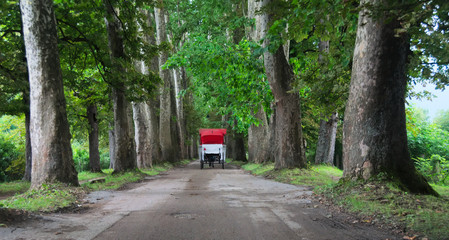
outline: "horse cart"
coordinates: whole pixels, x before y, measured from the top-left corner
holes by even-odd
[[[206,164],[213,168],[215,163],[221,164],[224,170],[224,165],[226,157],[226,145],[224,145],[224,137],[226,134],[226,129],[199,129],[200,139],[199,154],[200,166],[202,170]]]

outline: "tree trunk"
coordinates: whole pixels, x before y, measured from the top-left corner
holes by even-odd
[[[136,157],[133,135],[130,131],[132,128],[132,120],[130,123],[128,116],[128,112],[129,104],[125,95],[125,89],[126,87],[122,79],[115,79],[112,88],[112,92],[114,116],[115,150],[114,148],[114,173],[121,172],[133,169],[136,167]],[[107,29],[111,60],[114,65],[114,71],[118,72],[122,72],[124,71],[117,60],[120,59],[125,59],[125,55],[123,47],[123,40],[120,33],[121,31],[119,20],[113,7],[111,2],[105,2],[106,14],[106,18],[105,18]]]
[[[160,108],[159,137],[161,149],[161,162],[173,162],[178,159],[176,159],[175,146],[173,142],[173,138],[174,132],[172,132],[172,105],[171,90],[172,88],[170,76],[170,71],[167,69],[162,69],[162,65],[166,62],[168,58],[168,53],[165,51],[161,51],[159,58],[159,75],[163,82],[163,85],[160,91]],[[155,8],[155,17],[157,37],[156,39],[158,45],[167,41],[166,27],[164,9]],[[162,0],[159,2],[162,3]]]
[[[244,134],[236,131],[233,131],[233,148],[232,146],[233,151],[232,152],[233,160],[240,161],[247,161],[245,147],[245,141]],[[235,120],[234,124],[236,125],[237,123]]]
[[[351,179],[356,179],[360,178],[367,179],[382,173],[386,173],[401,183],[404,188],[411,192],[438,195],[427,182],[416,170],[408,152],[405,113],[406,70],[407,54],[409,50],[409,37],[403,33],[399,36],[395,36],[395,29],[402,27],[396,16],[389,16],[385,13],[376,13],[376,18],[372,18],[370,12],[364,8],[360,11],[358,25],[351,80],[350,93],[345,114],[343,148],[344,176]],[[366,1],[361,1],[361,6],[368,4],[382,4],[382,9],[388,9],[387,1]]]
[[[150,123],[149,116],[149,106],[144,102],[139,103],[132,103],[133,111],[133,117],[135,128],[136,153],[137,155],[137,168],[145,168],[152,167],[150,147],[149,124]]]
[[[74,166],[72,150],[70,143],[70,135],[66,112],[66,103],[63,88],[62,74],[60,64],[57,43],[56,21],[53,9],[53,0],[38,0],[34,1],[20,1],[21,8],[30,84],[30,124],[32,155],[33,156],[31,178],[32,187],[36,188],[47,182],[60,182],[78,186],[77,172]]]
[[[334,165],[334,161],[335,145],[337,129],[337,113],[333,113],[327,122],[326,120],[320,120],[320,127],[318,140],[316,152],[315,157],[315,164],[320,164],[324,163],[330,165]]]
[[[248,162],[262,163],[268,160],[268,150],[269,132],[268,123],[267,119],[266,114],[262,106],[261,106],[255,117],[260,120],[259,126],[251,125],[248,131]]]
[[[271,159],[267,156],[269,155],[269,145],[270,131],[266,114],[262,106],[259,106],[259,109],[255,117],[260,121],[259,126],[251,125],[248,130],[248,162],[262,163]],[[261,15],[255,13],[260,12],[261,2],[257,2],[254,0],[249,0],[248,3],[248,18],[253,19],[260,24],[261,19]],[[261,33],[260,29],[255,28],[251,28],[249,31],[249,36],[253,41],[258,42],[261,40]]]
[[[109,168],[112,169],[114,168],[115,158],[115,136],[114,129],[110,129],[108,132],[109,146],[109,151],[110,163]],[[113,125],[110,125],[110,128],[113,128]]]
[[[182,97],[179,96],[180,91],[183,89],[183,82],[181,69],[177,70],[178,69],[174,69],[173,72],[174,79],[174,83],[176,110],[177,121],[176,121],[179,134],[179,141],[180,157],[183,159],[187,158],[186,145],[186,141],[185,120],[184,115],[183,102]]]
[[[23,94],[23,98],[24,102],[27,107],[27,109],[25,112],[25,127],[26,131],[25,136],[26,140],[25,147],[26,148],[25,153],[26,164],[25,167],[25,173],[23,179],[23,180],[27,181],[31,181],[32,163],[32,149],[31,144],[30,123],[30,114],[29,105],[30,107],[29,93],[24,92]]]
[[[151,99],[147,102],[149,111],[149,133],[148,133],[150,141],[150,150],[149,148],[150,155],[150,159],[152,164],[159,162],[161,162],[161,154],[162,156],[160,142],[159,123],[160,119],[159,118],[159,109],[160,101],[159,96]],[[149,70],[155,73],[159,73],[159,58],[156,56],[151,59],[151,61],[149,66]],[[147,34],[149,44],[155,45],[157,42],[154,34]],[[150,22],[155,22],[154,12],[152,13],[148,12],[148,16]]]
[[[93,172],[101,172],[100,160],[99,145],[99,129],[97,115],[97,108],[95,104],[90,104],[87,108],[87,116],[89,124],[89,159],[90,171]]]
[[[285,56],[283,46],[279,46],[275,53],[267,52],[264,53],[264,62],[266,73],[276,104],[275,140],[275,169],[298,167],[305,167],[306,163],[305,150],[303,140],[301,123],[300,102],[299,93],[293,90],[291,85],[294,79],[293,72]],[[266,32],[268,29],[268,23],[273,20],[270,15],[264,13],[258,27]],[[268,39],[264,39],[264,48],[270,44]],[[262,4],[265,6],[273,0],[264,0]]]

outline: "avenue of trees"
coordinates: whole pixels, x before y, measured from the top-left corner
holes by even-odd
[[[0,120],[0,181],[22,178],[31,182],[33,187],[56,181],[78,186],[77,172],[87,170],[94,172],[109,167],[116,173],[141,168],[150,168],[154,163],[172,162],[197,157],[198,128],[228,128],[226,140],[228,156],[236,161],[275,162],[275,169],[305,167],[310,163],[335,165],[344,169],[344,177],[350,180],[367,179],[382,174],[399,183],[406,191],[437,195],[427,181],[448,183],[449,166],[449,113],[442,111],[431,125],[416,108],[406,106],[406,97],[423,95],[412,91],[415,82],[430,82],[443,90],[449,83],[449,3],[444,0],[404,1],[382,0],[339,0],[335,1],[313,0],[190,0],[130,0],[8,0],[0,2],[0,112],[3,116]]]

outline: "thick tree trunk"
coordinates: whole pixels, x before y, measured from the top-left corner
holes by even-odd
[[[333,113],[331,117],[327,120],[320,120],[320,127],[318,140],[316,152],[315,157],[315,164],[320,164],[324,163],[330,165],[334,165],[333,160],[334,160],[335,146],[336,137],[337,129],[337,113]]]
[[[175,132],[173,132],[172,125],[172,104],[176,104],[172,100],[171,92],[172,90],[172,86],[170,72],[168,69],[162,69],[162,65],[167,61],[168,57],[168,53],[164,51],[160,53],[159,60],[159,75],[163,82],[163,85],[160,91],[160,111],[159,120],[160,118],[159,127],[159,137],[161,149],[161,162],[173,162],[177,160],[177,155],[176,146],[173,141]],[[155,8],[155,17],[157,37],[156,39],[159,46],[162,43],[167,42],[167,38],[165,18],[164,9]]]
[[[409,50],[409,38],[405,33],[395,37],[395,29],[402,27],[395,16],[388,16],[384,13],[376,13],[374,20],[367,9],[362,9],[360,13],[353,62],[350,92],[345,114],[343,148],[344,177],[352,179],[360,178],[367,179],[383,172],[394,178],[403,184],[404,188],[411,192],[429,194],[437,194],[416,170],[408,152],[405,113],[406,70],[407,54]],[[380,4],[388,10],[387,1],[365,1],[360,2],[363,7],[367,4]]]
[[[291,86],[294,79],[293,72],[285,56],[283,46],[279,46],[275,53],[267,52],[264,53],[264,63],[268,80],[276,103],[275,144],[275,169],[298,167],[305,167],[306,163],[305,150],[303,140],[301,123],[300,102],[299,93],[294,91]],[[268,31],[268,23],[273,20],[266,12],[262,17],[259,28]],[[271,0],[264,0],[262,4],[265,6],[273,1]],[[267,38],[264,42],[264,48],[270,44]]]
[[[70,140],[70,135],[66,112],[66,103],[64,95],[62,78],[57,43],[56,23],[52,0],[37,0],[35,1],[20,1],[22,17],[30,83],[30,124],[32,155],[33,156],[31,178],[32,187],[36,188],[47,182],[61,182],[77,186],[78,182],[77,173],[74,165]]]
[[[248,161],[250,162],[261,163],[270,160],[269,156],[269,147],[270,131],[266,114],[262,106],[260,106],[258,111],[255,116],[260,122],[259,126],[251,125],[248,130]],[[255,13],[260,12],[261,2],[257,2],[254,0],[250,0],[248,3],[248,19],[255,19],[255,22],[259,24],[259,27],[262,19],[261,15]],[[254,28],[250,28],[249,33],[250,37],[253,41],[257,42],[261,41],[262,33],[260,29]]]
[[[114,116],[115,150],[114,148],[114,173],[134,169],[136,166],[136,159],[135,146],[133,136],[134,134],[129,131],[132,129],[132,122],[129,121],[128,112],[129,104],[125,95],[125,89],[126,87],[124,83],[121,79],[115,79],[112,88],[112,92]],[[115,68],[114,70],[118,72],[123,71],[117,59],[124,59],[125,57],[123,46],[123,40],[120,33],[121,29],[119,21],[111,2],[105,2],[106,14],[106,18],[105,18],[107,29],[111,60],[113,63]]]
[[[151,99],[147,102],[149,111],[149,133],[148,133],[150,141],[150,150],[149,148],[150,155],[150,159],[152,164],[159,162],[161,162],[161,154],[162,156],[160,143],[159,122],[160,122],[159,115],[159,111],[160,101],[159,96]],[[159,73],[159,58],[156,56],[151,59],[151,61],[148,69],[154,73]],[[148,42],[155,45],[157,42],[154,34],[147,34]],[[154,12],[152,13],[148,12],[148,16],[151,22],[155,22]]]
[[[248,162],[263,163],[269,159],[267,156],[269,155],[268,151],[269,137],[269,132],[268,123],[267,119],[266,114],[262,106],[261,106],[255,117],[260,121],[259,126],[251,125],[248,131]]]
[[[149,108],[145,101],[140,103],[132,103],[133,111],[133,116],[135,128],[136,153],[137,155],[137,168],[145,168],[152,167],[151,155],[150,148],[151,147],[150,142],[150,138],[149,131],[150,127],[149,125],[150,121],[149,116]]]
[[[87,116],[89,124],[89,159],[90,171],[93,172],[101,172],[100,160],[99,145],[99,125],[97,117],[97,108],[95,104],[90,104],[87,108]]]

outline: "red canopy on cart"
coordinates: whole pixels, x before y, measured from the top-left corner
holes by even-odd
[[[224,136],[226,133],[226,129],[200,129],[199,132],[200,136],[200,140],[201,144],[223,144],[224,142]]]

